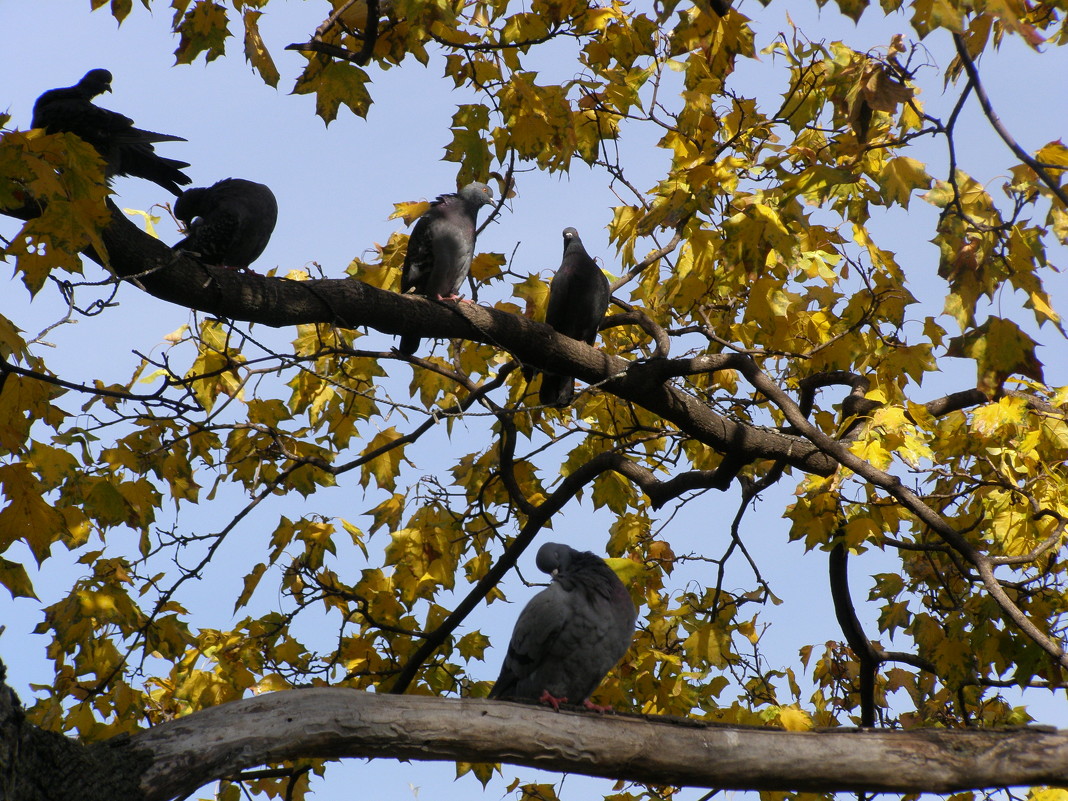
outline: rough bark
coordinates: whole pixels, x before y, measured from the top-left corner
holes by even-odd
[[[162,801],[191,791],[201,784],[262,763],[301,757],[387,757],[400,759],[502,762],[559,771],[661,784],[744,790],[947,792],[967,789],[1068,782],[1068,733],[1033,729],[998,731],[930,730],[906,732],[843,730],[795,733],[775,729],[705,726],[696,722],[578,712],[555,712],[543,707],[495,701],[383,695],[336,688],[275,693],[221,706],[152,728],[131,738],[130,748],[152,758],[140,785],[147,801]]]
[[[129,749],[130,737],[124,736],[87,747],[59,734],[43,730],[27,721],[17,697],[4,683],[5,667],[0,662],[0,801],[113,801],[117,799],[138,799],[141,794],[139,784],[152,759],[151,752]]]
[[[707,725],[694,721],[553,710],[543,707],[496,701],[384,695],[340,688],[322,688],[272,693],[215,707],[136,733],[87,747],[27,723],[11,690],[0,685],[0,799],[10,801],[90,801],[121,798],[130,801],[164,801],[185,796],[205,784],[263,764],[301,758],[375,758],[507,763],[563,772],[659,784],[742,790],[937,792],[1043,784],[1068,785],[1068,732],[1033,728],[1001,730],[833,730],[797,733],[774,729]]]

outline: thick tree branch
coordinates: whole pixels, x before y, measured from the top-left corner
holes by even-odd
[[[535,706],[496,701],[384,695],[334,688],[273,693],[208,709],[133,735],[128,748],[151,762],[140,778],[144,801],[164,801],[193,791],[202,784],[266,762],[300,758],[376,757],[406,759],[498,762],[658,784],[756,790],[927,792],[945,793],[963,789],[1068,783],[1068,734],[1051,730],[965,731],[944,730],[787,732],[774,729],[706,726],[686,721],[553,711]]]
[[[522,362],[544,370],[572,375],[659,415],[694,439],[745,461],[766,458],[781,460],[804,471],[825,475],[833,471],[836,464],[803,438],[784,434],[771,429],[741,424],[715,413],[700,399],[668,383],[666,379],[696,372],[690,359],[631,362],[554,332],[550,327],[521,316],[481,306],[437,301],[377,289],[353,279],[288,280],[207,267],[144,233],[113,206],[113,222],[102,234],[113,271],[123,277],[138,276],[138,283],[154,297],[221,317],[279,327],[311,323],[327,323],[349,328],[368,327],[386,334],[417,333],[424,337],[459,338],[492,344],[515,354]],[[701,359],[700,369],[714,369],[720,363]]]

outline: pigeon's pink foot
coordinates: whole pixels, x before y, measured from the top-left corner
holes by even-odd
[[[583,702],[583,706],[587,709],[603,714],[614,710],[611,706],[604,706],[595,704],[588,699]]]
[[[454,293],[449,295],[437,295],[436,298],[443,301],[454,301],[461,300],[460,296]]]
[[[561,703],[566,703],[568,699],[565,697],[558,698],[549,693],[547,690],[543,690],[543,692],[539,699],[539,703],[551,705],[554,711],[559,711],[559,707]]]

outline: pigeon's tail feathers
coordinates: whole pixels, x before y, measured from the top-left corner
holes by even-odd
[[[191,179],[181,171],[181,167],[190,166],[183,162],[158,158],[152,161],[133,165],[125,172],[151,181],[177,196],[182,193],[181,186],[191,184]]]
[[[129,126],[128,128],[118,129],[112,133],[110,141],[119,145],[135,146],[163,142],[175,141],[184,142],[189,141],[185,138],[180,136],[161,133]],[[133,121],[126,118],[131,124]]]
[[[414,355],[415,351],[417,350],[421,340],[420,337],[412,335],[402,335],[398,347],[398,351],[402,354],[408,356]]]
[[[185,138],[180,136],[166,134],[140,129],[134,129],[140,136],[143,141],[155,143],[158,142],[164,142],[175,141],[184,142],[189,141]]]
[[[570,405],[574,397],[574,379],[568,376],[551,373],[543,373],[539,395],[541,405],[561,408]]]
[[[501,674],[490,690],[487,696],[488,699],[505,698],[510,697],[515,687],[516,681],[516,677],[505,668],[501,670]]]
[[[150,144],[142,142],[136,145],[127,145],[115,148],[109,161],[109,171],[113,174],[135,176],[151,181],[166,189],[176,196],[182,193],[181,186],[189,185],[192,181],[181,169],[191,166],[186,162],[161,156],[155,153]]]

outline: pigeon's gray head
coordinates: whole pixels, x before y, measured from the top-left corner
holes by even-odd
[[[572,561],[572,556],[578,552],[564,544],[556,543],[546,543],[539,549],[536,559],[536,564],[539,570],[554,577],[558,575],[567,573]]]
[[[565,251],[572,242],[576,242],[581,246],[581,240],[577,231],[574,227],[567,227],[562,232]]]
[[[477,208],[493,202],[493,192],[492,188],[485,184],[480,182],[473,182],[463,187],[459,192],[458,195],[464,202]]]
[[[105,92],[111,92],[112,75],[107,69],[97,69],[89,70],[78,83],[79,87],[86,92],[88,96],[93,97]]]

